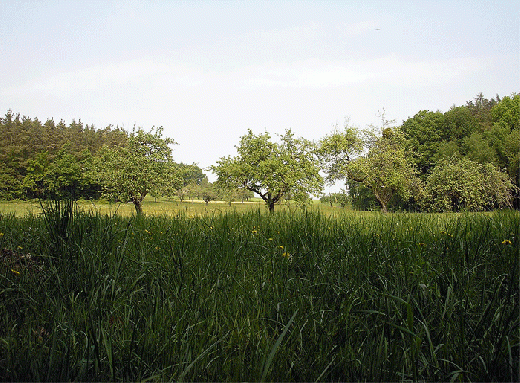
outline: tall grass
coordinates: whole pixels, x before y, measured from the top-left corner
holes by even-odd
[[[31,267],[26,257],[16,265],[4,263],[0,276],[0,375],[4,380],[59,381],[139,380],[178,381],[391,381],[414,380],[445,381],[519,381],[519,239],[520,215],[516,212],[498,212],[490,214],[432,215],[422,214],[323,215],[319,211],[264,214],[263,209],[239,214],[233,212],[200,216],[126,217],[77,212],[64,228],[67,240],[57,240],[48,218],[30,215],[20,219],[8,214],[0,217],[0,248],[6,254],[31,255],[39,267]]]

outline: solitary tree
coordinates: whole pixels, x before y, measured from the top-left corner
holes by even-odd
[[[250,129],[247,134],[241,137],[240,142],[237,148],[238,155],[234,157],[223,157],[210,169],[218,176],[217,183],[229,188],[246,189],[259,195],[265,202],[270,212],[274,211],[276,203],[289,193],[296,198],[304,198],[311,194],[320,194],[323,186],[323,180],[320,174],[314,147],[310,141],[300,138],[295,138],[291,130],[287,130],[285,134],[280,136],[280,142],[272,142],[269,133],[254,135]]]
[[[175,168],[172,161],[170,144],[175,144],[174,140],[167,138],[162,138],[162,128],[153,129],[148,133],[139,128],[130,134],[127,145],[113,148],[104,148],[101,152],[97,162],[97,175],[104,189],[104,195],[110,198],[125,201],[132,201],[137,214],[142,214],[142,202],[148,193],[153,190],[158,190],[172,182],[172,178],[176,178]]]

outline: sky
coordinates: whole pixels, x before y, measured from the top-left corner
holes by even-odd
[[[29,1],[0,1],[0,114],[9,110],[31,118],[70,122],[79,120],[100,129],[112,124],[130,132],[134,126],[149,130],[162,125],[164,135],[179,143],[173,149],[173,160],[206,168],[222,157],[236,154],[235,146],[249,128],[256,134],[268,132],[274,137],[290,128],[296,136],[317,141],[345,123],[360,128],[381,124],[381,114],[398,125],[421,110],[446,111],[453,105],[463,105],[481,92],[488,98],[520,92],[520,6],[517,1],[491,0],[337,1],[111,1],[107,0]]]

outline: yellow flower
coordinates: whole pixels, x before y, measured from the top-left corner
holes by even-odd
[[[506,239],[507,240],[502,241],[502,244],[507,245],[512,244],[512,242],[511,241]]]
[[[257,230],[252,230],[252,234],[257,234]]]
[[[12,272],[17,275],[20,275],[20,272],[14,269],[11,269]]]
[[[17,249],[22,250],[23,248],[24,247],[18,246]]]
[[[268,238],[269,241],[273,241],[273,238]]]
[[[284,257],[288,259],[291,257],[291,254],[287,252],[285,252],[281,255]]]
[[[424,247],[425,245],[426,247],[426,244],[421,242],[417,244],[419,245],[418,246]]]
[[[0,232],[0,237],[5,236],[3,235],[5,234]]]
[[[277,247],[283,250],[284,248],[285,247],[281,245]]]

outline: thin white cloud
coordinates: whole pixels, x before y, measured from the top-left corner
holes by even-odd
[[[116,91],[122,88],[152,89],[158,86],[172,86],[191,87],[201,85],[204,81],[201,77],[200,72],[185,65],[165,63],[151,60],[135,60],[105,65],[98,65],[74,71],[59,73],[53,76],[35,80],[23,85],[4,89],[1,93],[5,96],[9,95],[36,94],[51,94],[59,96],[77,95],[81,92]]]
[[[480,71],[485,71],[492,61],[486,58],[456,58],[443,60],[423,61],[407,60],[396,55],[390,55],[372,60],[355,60],[343,62],[335,61],[309,60],[291,63],[270,63],[249,69],[249,77],[243,81],[251,86],[274,87],[315,87],[320,88],[348,86],[358,84],[370,84],[412,87],[442,86],[475,74]]]
[[[314,59],[289,62],[269,62],[264,64],[234,68],[227,71],[216,71],[200,68],[194,68],[185,64],[153,60],[134,60],[115,64],[101,65],[70,72],[63,73],[16,87],[4,89],[0,93],[4,97],[35,95],[59,97],[72,97],[80,94],[103,93],[109,98],[132,97],[139,98],[160,96],[165,97],[182,91],[199,90],[206,92],[213,91],[218,92],[219,88],[246,90],[261,88],[329,88],[349,86],[388,86],[409,88],[447,86],[481,71],[486,71],[492,60],[485,58],[455,58],[443,60],[422,61],[408,60],[395,54],[370,60],[330,61]]]

